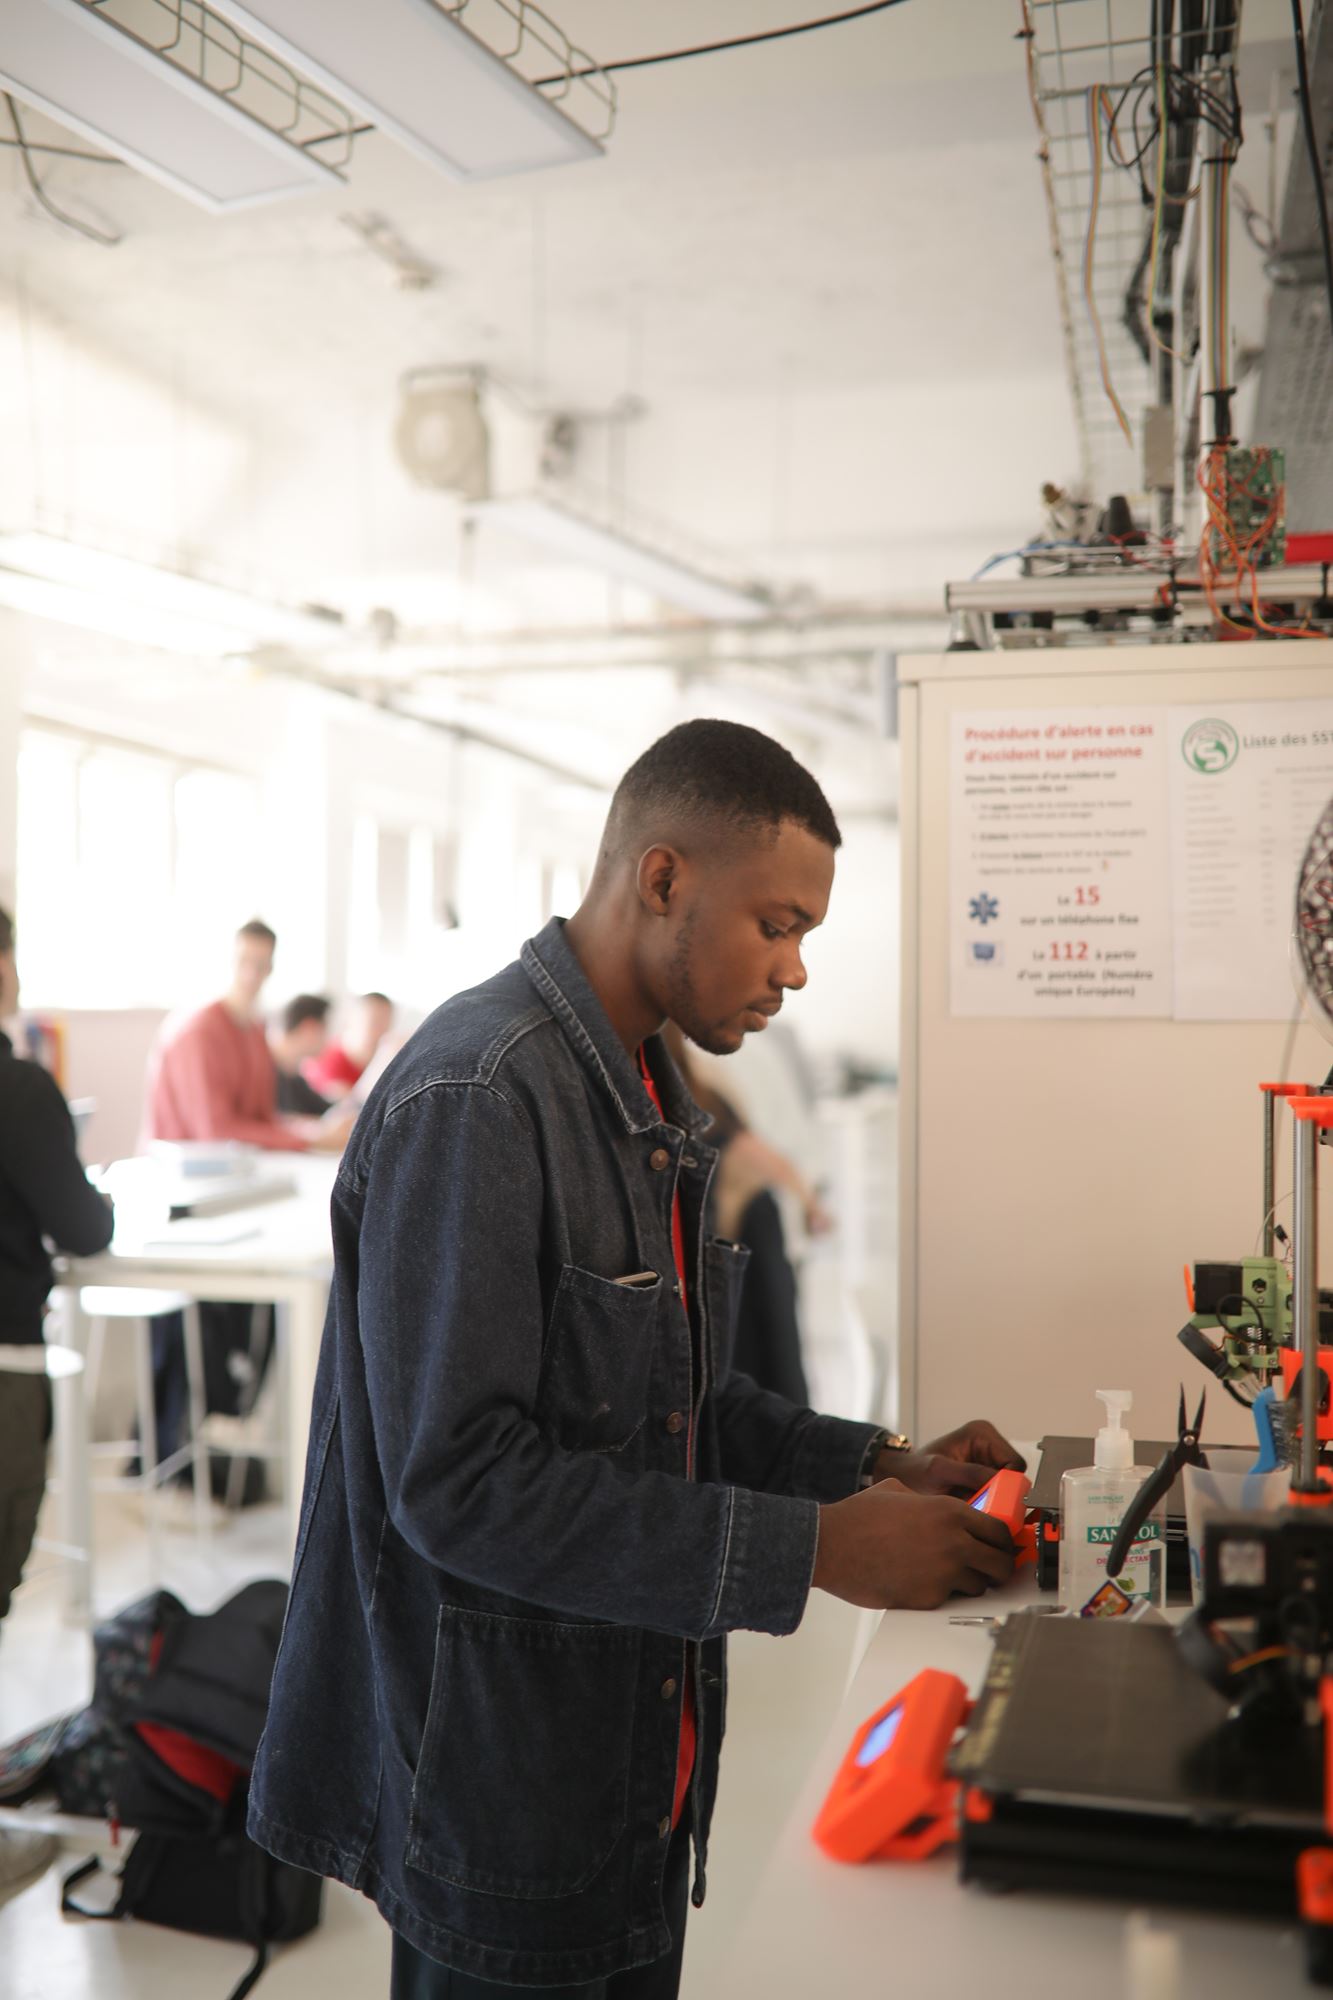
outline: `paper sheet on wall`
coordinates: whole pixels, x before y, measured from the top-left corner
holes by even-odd
[[[1175,1013],[1178,1018],[1200,1020],[1285,1020],[1297,1005],[1291,965],[1291,935],[1297,870],[1314,826],[1333,789],[1333,700],[1291,700],[1168,709]]]
[[[1072,707],[954,713],[951,744],[951,1002],[954,1015],[1106,1018],[1163,1016],[1171,1013],[1171,954],[1165,761],[1168,733],[1166,708]]]

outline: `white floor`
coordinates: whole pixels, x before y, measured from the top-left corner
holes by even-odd
[[[733,1937],[797,1791],[842,1695],[864,1629],[861,1615],[825,1597],[815,1596],[799,1633],[787,1641],[740,1633],[733,1641],[729,1726],[705,1907],[690,1917],[683,1987],[686,2000],[732,2000],[738,1983],[726,1965]],[[72,1849],[42,1875],[0,1899],[0,2000],[224,2000],[249,1962],[244,1947],[203,1940],[144,1925],[98,1923],[61,1917],[58,1886],[72,1859]],[[87,1634],[62,1623],[60,1583],[53,1575],[36,1575],[22,1587],[0,1632],[0,1742],[87,1699],[92,1649]],[[277,1952],[259,1990],[266,2000],[372,2000],[388,1991],[389,1934],[374,1907],[349,1891],[330,1885],[323,1925],[307,1939]],[[189,1533],[165,1534],[163,1582],[195,1609],[209,1609],[250,1577],[284,1573],[282,1517],[276,1509],[249,1510],[214,1535],[212,1554],[200,1556]],[[108,1496],[98,1502],[98,1609],[105,1612],[150,1588],[146,1541],[136,1502]]]

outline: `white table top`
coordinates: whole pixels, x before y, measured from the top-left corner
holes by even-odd
[[[239,1271],[328,1278],[332,1265],[329,1202],[338,1163],[333,1156],[321,1154],[275,1154],[265,1170],[296,1181],[296,1192],[262,1204],[236,1209],[220,1219],[206,1219],[202,1228],[190,1218],[173,1223],[125,1198],[117,1201],[115,1234],[108,1250],[93,1257],[69,1261],[62,1278],[82,1284],[124,1283],[149,1271],[157,1275],[211,1268],[220,1272]]]
[[[1308,1994],[1299,1929],[1252,1919],[1155,1908],[1145,1916],[1155,1936],[1179,1940],[1179,1984],[1136,1984],[1127,1967],[1146,1913],[1123,1901],[1045,1895],[1025,1890],[1003,1895],[959,1883],[957,1850],[949,1845],[926,1862],[846,1865],[828,1859],[814,1844],[809,1830],[857,1727],[926,1665],[957,1673],[975,1694],[990,1662],[989,1631],[949,1620],[986,1613],[1002,1616],[1040,1598],[1029,1572],[981,1600],[957,1599],[937,1613],[885,1613],[736,1936],[729,1991],[762,1994],[771,2000],[817,1995],[842,2000],[1071,2000],[1255,2000]]]

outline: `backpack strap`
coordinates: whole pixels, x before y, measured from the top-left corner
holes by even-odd
[[[158,1865],[159,1851],[141,1837],[136,1842],[120,1874],[104,1869],[101,1856],[95,1855],[74,1869],[62,1880],[61,1913],[77,1915],[90,1920],[116,1920],[133,1915]],[[77,1884],[100,1872],[119,1883],[118,1893],[113,1904],[105,1909],[87,1909],[70,1894]]]
[[[115,1909],[99,1913],[88,1913],[72,1901],[70,1893],[76,1884],[100,1870],[100,1858],[95,1855],[63,1877],[61,1896],[61,1914],[92,1915],[114,1917],[119,1913]]]
[[[257,1946],[254,1960],[250,1968],[229,1996],[229,2000],[243,2000],[252,1990],[267,1967],[269,1955],[269,1946],[267,1942],[260,1942]]]
[[[95,1855],[74,1869],[63,1879],[61,1897],[61,1912],[96,1920],[114,1920],[131,1913],[123,1888],[114,1906],[104,1911],[94,1912],[85,1910],[72,1900],[71,1893],[77,1884],[101,1870],[100,1858]],[[255,1948],[255,1956],[250,1966],[230,1995],[228,2000],[246,2000],[267,1967],[269,1959],[269,1944],[262,1939],[252,1938]]]

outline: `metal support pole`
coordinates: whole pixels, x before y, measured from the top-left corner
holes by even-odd
[[[1262,1092],[1264,1111],[1263,1172],[1263,1254],[1267,1259],[1275,1256],[1275,1209],[1276,1203],[1275,1178],[1276,1095],[1266,1089]]]
[[[1318,1131],[1312,1119],[1294,1119],[1293,1244],[1293,1329],[1301,1363],[1301,1442],[1298,1484],[1309,1491],[1317,1486],[1318,1442],[1317,1431],[1319,1396],[1317,1264],[1317,1217]]]
[[[1232,363],[1227,280],[1229,157],[1225,140],[1205,126],[1201,128],[1200,205],[1202,215],[1200,231],[1200,299],[1202,390],[1204,406],[1203,442],[1231,442]],[[1227,73],[1219,68],[1206,73],[1205,81],[1214,92],[1226,93]]]

